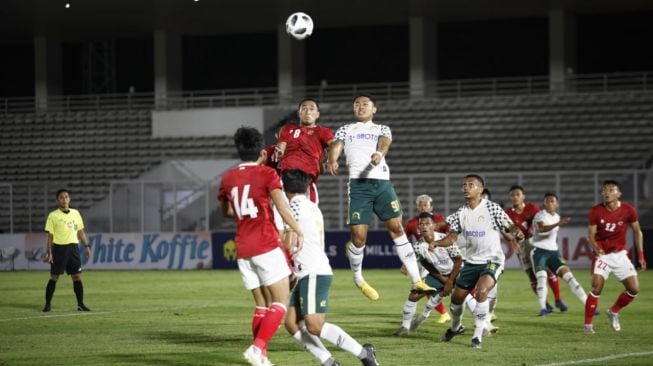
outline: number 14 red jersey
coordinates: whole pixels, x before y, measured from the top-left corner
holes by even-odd
[[[265,253],[280,246],[280,239],[274,223],[273,212],[271,206],[271,192],[276,189],[282,190],[281,180],[275,170],[267,166],[260,166],[253,163],[244,163],[224,173],[219,187],[218,200],[223,202],[228,201],[236,216],[237,227],[235,240],[236,244],[237,258],[248,258]]]

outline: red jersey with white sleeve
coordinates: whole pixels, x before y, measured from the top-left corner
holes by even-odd
[[[536,204],[531,202],[527,202],[524,204],[524,208],[521,213],[517,212],[514,207],[509,208],[505,210],[509,217],[513,222],[521,231],[527,238],[531,232],[532,222],[535,215],[540,211],[540,207]]]
[[[320,160],[323,153],[329,142],[334,139],[334,134],[329,128],[318,125],[312,127],[297,125],[285,125],[281,130],[279,134],[279,142],[285,142],[287,146],[281,159],[280,166],[281,171],[292,169],[299,169],[313,176],[313,181],[315,182],[320,173]]]
[[[419,229],[419,216],[415,216],[408,220],[405,226],[404,230],[409,240],[413,240],[410,238],[413,237],[415,242],[416,242],[422,239],[422,235]],[[446,219],[443,215],[437,214],[432,214],[432,218],[434,223],[444,223]],[[436,230],[436,232],[445,233],[449,232],[449,224],[440,229]]]
[[[235,236],[237,258],[248,258],[265,253],[280,246],[281,242],[274,220],[271,202],[271,192],[276,189],[282,189],[281,181],[275,170],[266,166],[260,166],[255,163],[243,163],[226,172],[222,178],[218,194],[218,200],[229,202],[236,216],[237,227]]]
[[[589,216],[589,224],[597,227],[595,236],[595,240],[598,246],[607,254],[614,252],[618,252],[626,249],[626,235],[629,224],[638,221],[638,216],[636,211],[630,204],[618,201],[617,207],[614,211],[610,211],[603,203],[595,205],[590,211]]]

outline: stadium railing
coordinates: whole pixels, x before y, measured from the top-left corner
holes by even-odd
[[[221,218],[216,199],[217,181],[204,182],[196,181],[179,182],[148,180],[120,180],[111,182],[107,190],[109,195],[100,202],[89,202],[81,208],[89,232],[139,232],[162,231],[233,230],[233,220]],[[561,216],[572,216],[572,225],[585,226],[589,209],[601,201],[599,190],[604,179],[615,179],[621,182],[623,195],[622,200],[632,203],[639,211],[642,227],[653,227],[653,222],[641,221],[653,217],[653,169],[645,170],[496,172],[481,172],[496,202],[509,203],[506,187],[518,183],[528,188],[527,199],[540,204],[544,193],[553,192],[561,198]],[[451,173],[393,174],[392,181],[401,202],[405,219],[415,214],[414,197],[425,193],[433,196],[435,211],[445,214],[451,213],[463,203],[460,188],[462,177],[469,172]],[[27,195],[10,194],[19,187],[7,183],[0,184],[0,192],[7,192],[9,198],[0,207],[10,213],[9,217],[0,215],[0,230],[13,234],[15,221],[12,215],[17,213],[16,207],[22,207],[22,218],[34,223],[30,228],[40,232],[46,213],[55,208],[51,193],[62,184],[58,183],[31,182],[24,192],[34,192]],[[324,214],[326,230],[346,230],[347,186],[348,178],[344,175],[333,177],[324,175],[320,179],[320,206]],[[384,225],[377,220],[370,225],[370,229],[380,229]],[[25,202],[29,202],[31,206],[25,208]]]
[[[170,92],[163,96],[148,92],[54,96],[38,100],[33,97],[15,97],[0,99],[0,107],[4,115],[42,111],[59,112],[146,109],[168,110],[179,109],[274,105],[294,102],[299,98],[307,96],[318,98],[322,102],[335,102],[350,101],[352,97],[361,92],[373,94],[379,100],[418,98],[455,98],[485,96],[500,96],[563,93],[633,91],[653,91],[653,72],[596,74],[569,75],[558,85],[553,85],[547,75],[497,78],[443,80],[429,81],[412,85],[408,82],[367,83],[357,84],[302,86],[293,88],[289,95],[281,95],[276,87],[258,88]]]

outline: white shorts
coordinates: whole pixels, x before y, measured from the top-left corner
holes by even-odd
[[[597,256],[592,273],[602,276],[606,280],[612,271],[620,282],[629,277],[638,275],[627,253],[626,249],[619,252],[615,252],[608,254]]]
[[[283,279],[291,274],[286,258],[281,248],[276,248],[268,252],[249,258],[238,259],[237,262],[245,288],[249,290],[252,290],[261,286],[269,286]]]

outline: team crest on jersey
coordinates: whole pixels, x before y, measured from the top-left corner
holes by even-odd
[[[485,217],[483,215],[479,215],[481,216],[478,216],[477,221],[479,222],[483,222],[485,221]]]
[[[618,225],[621,226],[625,223],[622,221],[618,221]]]
[[[236,260],[236,246],[234,241],[233,240],[229,240],[223,244],[223,257],[228,261],[232,262]]]
[[[308,131],[306,133],[309,135],[313,135],[314,133],[314,129],[308,129]]]
[[[326,300],[322,300],[320,303],[320,307],[325,307],[327,306],[327,302]]]

